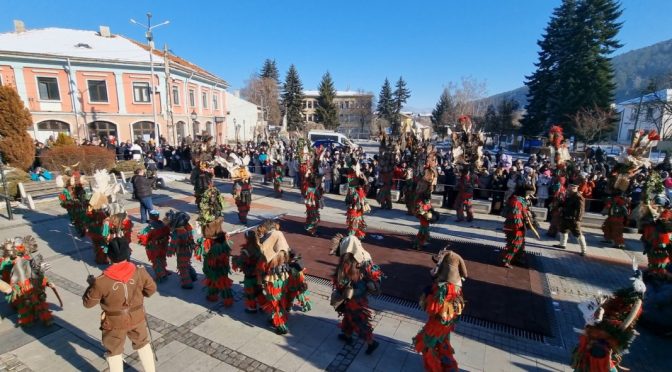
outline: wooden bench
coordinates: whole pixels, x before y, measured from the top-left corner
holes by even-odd
[[[31,210],[35,210],[35,205],[34,200],[38,198],[45,199],[50,199],[57,196],[61,192],[62,188],[57,185],[55,179],[50,181],[35,182],[37,181],[23,183],[23,182],[18,183],[19,192],[23,203],[27,205]]]
[[[472,204],[473,212],[476,213],[490,214],[492,206],[492,202],[488,200],[480,200],[474,199],[473,201],[472,199]]]

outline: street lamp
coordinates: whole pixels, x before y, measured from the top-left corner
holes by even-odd
[[[130,19],[130,22],[147,29],[145,35],[150,49],[149,49],[151,81],[150,86],[152,108],[153,120],[156,129],[155,136],[155,140],[157,144],[159,143],[160,131],[160,126],[157,122],[156,106],[155,99],[155,90],[153,55],[154,48],[153,35],[152,30],[158,27],[169,24],[169,21],[165,21],[157,25],[151,26],[151,20],[152,14],[148,12],[147,14],[147,25],[138,22],[133,19]]]
[[[196,129],[196,121],[198,117],[198,114],[194,111],[191,112],[190,117],[192,121],[192,130],[194,134],[194,137],[198,134],[195,129]]]

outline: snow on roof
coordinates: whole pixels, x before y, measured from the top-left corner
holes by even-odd
[[[0,33],[0,51],[77,58],[112,61],[146,63],[150,62],[148,50],[148,46],[120,35],[114,35],[105,38],[95,31],[58,28],[44,28],[42,29],[33,29],[18,33],[14,32]],[[194,64],[174,55],[169,54],[170,61],[175,64],[214,79],[223,80]],[[155,58],[155,64],[163,64],[163,51],[154,49],[154,54],[160,58]]]
[[[14,32],[0,33],[0,51],[7,51],[25,53],[42,54],[66,57],[74,57],[92,59],[100,59],[135,62],[149,62],[149,56],[147,52],[126,38],[115,35],[111,37],[103,37],[94,31],[57,28],[46,28],[29,30],[19,33]]]
[[[364,96],[371,95],[370,93],[355,91],[336,91],[336,96],[338,97],[355,96]],[[319,96],[319,91],[315,90],[304,90],[303,92],[304,96],[309,97],[315,97]]]

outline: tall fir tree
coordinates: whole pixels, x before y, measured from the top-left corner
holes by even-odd
[[[384,83],[379,94],[377,106],[377,116],[380,118],[385,120],[391,125],[394,119],[394,110],[393,95],[391,85],[388,79],[386,78]]]
[[[575,134],[572,118],[580,111],[595,108],[606,111],[613,101],[613,93],[615,88],[613,67],[611,63],[611,54],[621,46],[616,37],[622,25],[618,20],[621,14],[620,4],[613,0],[563,0],[562,4],[555,10],[544,36],[538,43],[541,48],[537,69],[528,79],[526,83],[529,89],[526,115],[523,121],[523,133],[531,135],[539,134],[551,124],[561,124],[569,135]]]
[[[407,87],[407,85],[401,76],[397,82],[396,81],[393,97],[394,118],[393,125],[393,133],[399,134],[401,122],[401,118],[400,114],[403,107],[411,95],[411,91]]]
[[[323,76],[319,86],[318,87],[319,95],[317,101],[318,105],[316,109],[317,117],[317,122],[324,125],[325,129],[335,130],[339,127],[338,110],[334,101],[336,94],[336,90],[333,81],[329,72],[327,71]]]
[[[296,67],[292,64],[288,70],[283,88],[282,100],[285,114],[287,118],[287,126],[289,131],[303,131],[305,128],[305,118],[303,112],[303,101],[304,97],[302,84]]]
[[[276,63],[276,61],[271,59],[266,59],[260,73],[260,77],[263,78],[267,78],[275,80],[279,85],[279,72]]]
[[[447,134],[447,129],[455,120],[457,111],[456,110],[456,105],[452,96],[450,93],[449,89],[445,88],[442,93],[431,115],[431,123],[432,121],[434,132],[442,134]]]

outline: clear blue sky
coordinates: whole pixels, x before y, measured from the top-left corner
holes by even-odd
[[[155,29],[155,40],[160,47],[165,43],[177,54],[215,73],[228,81],[232,90],[240,88],[251,74],[259,70],[265,58],[276,59],[283,79],[289,65],[296,64],[305,89],[316,89],[323,72],[330,70],[338,89],[363,89],[377,94],[385,78],[395,80],[402,75],[413,93],[407,107],[422,109],[433,107],[444,86],[467,75],[486,82],[489,95],[522,86],[525,76],[533,71],[538,49],[536,43],[559,0],[445,0],[427,1],[373,0],[309,1],[287,0],[213,0],[207,1],[107,0],[0,0],[0,32],[12,31],[12,19],[22,19],[28,28],[57,27],[97,30],[99,25],[109,25],[113,32],[140,40],[145,39],[142,29],[129,23],[130,18],[145,22],[145,12],[152,11],[155,23],[170,19],[170,25]],[[619,36],[624,46],[617,54],[671,38],[672,0],[623,0],[623,27]]]

